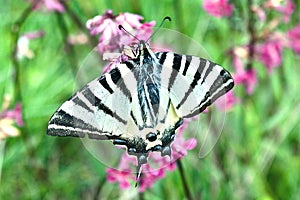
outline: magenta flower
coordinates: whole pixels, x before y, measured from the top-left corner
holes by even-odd
[[[3,110],[1,114],[0,112],[0,140],[9,137],[14,137],[19,135],[21,133],[20,132],[15,126],[16,123],[18,126],[22,126],[23,125],[22,114],[21,104],[16,104],[15,108],[13,110],[9,110],[8,107],[10,103],[10,98],[7,96],[4,100],[4,102],[2,108]]]
[[[300,24],[297,25],[297,26],[291,29],[287,32],[288,44],[288,46],[294,50],[294,52],[300,55]]]
[[[286,0],[278,1],[274,0],[270,0],[264,3],[264,4],[266,8],[271,8],[283,14],[282,19],[285,23],[286,23],[290,21],[290,17],[294,11],[295,7],[294,3],[290,0]]]
[[[128,189],[130,187],[130,183],[129,180],[133,180],[134,178],[133,173],[130,171],[121,171],[111,168],[107,168],[106,172],[107,174],[107,178],[108,182],[112,183],[116,182],[120,183],[119,184],[120,189]]]
[[[118,56],[114,58],[111,58],[114,60],[106,59],[105,58],[102,60],[111,61],[104,67],[103,72],[104,73],[105,73],[116,67],[118,67],[116,66],[122,62],[124,62],[129,59],[128,56],[127,56],[123,54],[118,54]],[[107,53],[104,53],[103,58],[104,56]]]
[[[233,91],[232,90],[228,92],[224,95],[225,101],[220,99],[219,98],[216,102],[216,106],[220,109],[225,110],[229,110],[239,101],[236,96],[235,96]],[[236,81],[235,84],[237,84]]]
[[[257,84],[257,80],[256,71],[253,69],[245,69],[245,62],[247,62],[248,56],[248,47],[244,46],[245,47],[236,47],[233,51],[233,61],[232,61],[235,68],[235,73],[233,76],[236,85],[237,84],[241,84],[245,87],[248,94],[252,94],[254,90],[255,85]],[[230,93],[227,93],[226,97],[229,97],[229,105],[235,102],[233,93],[228,92]]]
[[[221,18],[221,17],[230,16],[232,13],[233,7],[234,6],[230,4],[229,5],[228,0],[203,0],[203,6],[204,10],[206,10],[210,15]]]
[[[87,21],[86,25],[89,30],[91,35],[100,34],[98,45],[98,49],[99,53],[119,51],[122,49],[123,45],[128,45],[133,43],[135,38],[129,35],[123,30],[119,30],[118,26],[121,25],[128,31],[130,32],[141,40],[145,40],[149,38],[152,32],[152,28],[155,24],[154,21],[147,23],[143,23],[139,22],[144,18],[142,16],[134,14],[129,13],[125,13],[117,15],[113,15],[112,10],[107,10],[104,14],[95,17]]]
[[[23,124],[22,115],[22,111],[21,104],[19,103],[17,104],[16,104],[14,109],[12,110],[7,110],[3,111],[0,115],[0,118],[12,119],[13,120],[17,123],[18,126],[23,126],[24,122]]]
[[[65,10],[63,5],[60,1],[60,0],[30,0],[33,3],[35,3],[33,7],[34,10],[46,9],[44,10],[48,11],[56,11],[61,13]]]
[[[276,38],[267,40],[265,43],[259,44],[256,47],[256,51],[259,62],[260,61],[265,65],[269,73],[271,73],[273,69],[274,68],[280,66],[280,65],[282,61],[282,57],[283,41],[278,37]]]
[[[195,148],[197,144],[197,140],[195,138],[191,138],[187,140],[185,140],[182,136],[182,134],[178,133],[176,136],[176,138],[172,145],[172,156],[171,154],[172,160],[182,159],[181,158],[187,155],[187,150],[191,150]]]
[[[244,70],[236,71],[236,73],[234,75],[234,80],[236,84],[241,84],[245,86],[247,94],[252,94],[254,90],[254,88],[257,83],[257,78],[256,71],[253,69],[246,69],[248,70]]]
[[[165,170],[162,168],[156,169],[152,168],[149,164],[145,164],[143,167],[143,169],[145,172],[144,174],[143,172],[140,182],[139,192],[143,192],[147,189],[152,187],[155,182],[159,179],[163,178],[165,175]]]
[[[251,9],[258,17],[260,21],[264,22],[266,19],[266,15],[265,10],[261,7],[257,5],[253,5]]]

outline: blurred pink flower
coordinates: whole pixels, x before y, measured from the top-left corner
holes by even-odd
[[[43,8],[47,11],[56,11],[61,13],[65,10],[63,5],[60,1],[62,0],[29,0],[33,3],[34,3],[33,9],[35,10],[39,10]]]
[[[143,23],[139,22],[144,18],[142,16],[134,14],[129,13],[125,13],[117,15],[113,15],[112,10],[107,10],[103,15],[99,15],[87,21],[86,26],[90,31],[90,34],[93,35],[100,34],[98,45],[98,49],[99,53],[109,52],[113,52],[117,50],[121,50],[123,45],[128,45],[132,43],[136,39],[131,36],[123,30],[119,30],[118,26],[121,25],[128,31],[130,32],[141,40],[146,40],[150,36],[152,32],[152,28],[155,24],[154,21],[147,23]]]
[[[23,126],[24,122],[23,124],[22,115],[22,108],[20,103],[16,104],[14,109],[12,110],[7,110],[3,111],[0,115],[0,118],[12,119],[13,120],[17,123],[18,126]]]
[[[260,21],[264,22],[266,19],[266,15],[265,10],[261,7],[257,5],[253,5],[251,9],[258,17]]]
[[[73,34],[69,36],[68,37],[68,43],[72,45],[83,44],[84,44],[88,43],[88,39],[87,35],[86,35],[82,33],[76,33],[78,34]]]
[[[257,83],[257,79],[256,72],[254,69],[245,69],[245,62],[247,62],[248,56],[248,49],[247,45],[242,47],[235,47],[233,50],[233,58],[232,62],[235,69],[235,73],[233,76],[235,84],[241,84],[245,86],[247,94],[248,93],[249,94],[253,93],[254,88]],[[236,101],[232,92],[228,92],[226,97],[229,97],[228,101],[232,103],[231,104]]]
[[[137,161],[135,156],[130,156],[129,154],[125,153],[124,153],[121,158],[120,162],[119,163],[119,169],[127,171],[129,171],[133,168],[132,167],[136,168],[134,167],[137,166]]]
[[[225,100],[218,99],[216,102],[216,106],[221,109],[227,111],[225,110],[230,110],[238,101],[237,97],[234,94],[233,90],[231,90],[224,95]],[[235,84],[237,84],[236,81]]]
[[[260,61],[265,65],[269,73],[271,73],[273,69],[274,68],[280,66],[280,65],[282,61],[282,54],[283,44],[280,38],[273,38],[275,39],[270,39],[265,42],[266,43],[259,44],[255,47],[258,59]]]
[[[163,178],[165,175],[165,170],[162,168],[157,169],[153,169],[149,164],[145,164],[143,167],[143,171],[144,169],[145,173],[143,173],[142,177],[141,177],[139,190],[140,192],[144,192],[147,189],[152,187],[155,182],[159,179]]]
[[[172,150],[171,157],[174,161],[183,157],[187,155],[187,151],[195,148],[197,144],[197,140],[194,138],[187,139],[187,140],[183,138],[182,133],[178,132],[175,137],[174,141],[171,146]]]
[[[217,17],[221,17],[230,16],[232,13],[233,7],[234,6],[230,4],[229,5],[228,0],[203,0],[203,6],[204,10],[205,10],[211,15]]]
[[[286,23],[290,21],[290,17],[294,11],[295,7],[295,4],[290,0],[269,0],[264,3],[265,8],[271,8],[280,12],[283,16],[282,15],[282,20]]]
[[[44,31],[43,31],[39,30],[41,31],[29,32],[25,33],[18,38],[17,45],[17,58],[20,59],[24,58],[28,58],[30,59],[34,57],[34,52],[29,48],[30,40],[36,39],[44,36]]]
[[[254,90],[254,88],[257,83],[257,78],[256,71],[253,69],[245,69],[247,70],[236,71],[235,75],[234,76],[234,80],[236,84],[243,84],[246,88],[247,95],[248,94],[252,94]]]
[[[128,56],[124,55],[125,54],[121,54],[117,57],[113,59],[115,60],[111,60],[107,59],[109,61],[111,61],[104,67],[103,72],[104,73],[106,73],[117,66],[119,64],[122,62],[126,62],[124,61],[128,60]],[[104,55],[106,54],[105,52]],[[105,58],[104,60],[106,60]]]
[[[135,36],[139,39],[142,40],[146,40],[144,41],[148,40],[152,33],[152,29],[155,25],[155,21],[150,21],[152,22],[146,22],[141,25],[138,29]]]
[[[176,167],[175,161],[181,158],[186,155],[188,150],[194,149],[197,143],[196,138],[191,138],[186,141],[183,137],[183,131],[187,126],[188,122],[197,118],[193,118],[184,121],[183,125],[179,128],[175,138],[171,146],[172,150],[171,161],[169,157],[161,157],[160,152],[150,152],[148,158],[148,163],[142,165],[142,174],[140,178],[140,184],[139,191],[142,192],[149,188],[151,188],[156,181],[164,177],[166,171],[173,171]],[[129,180],[137,181],[136,180],[135,174],[135,170],[137,163],[135,156],[130,156],[126,153],[124,153],[121,158],[118,168],[118,170],[114,169],[107,169],[107,178],[109,182],[119,182],[120,189],[127,189],[129,186]]]
[[[19,135],[21,133],[20,132],[15,126],[16,123],[18,126],[22,126],[23,125],[22,114],[21,104],[16,104],[15,108],[13,110],[9,110],[8,107],[10,103],[11,100],[9,96],[5,96],[4,101],[2,107],[2,113],[0,113],[0,140],[9,137],[14,137]]]
[[[300,24],[298,24],[298,25],[291,29],[287,32],[288,46],[294,50],[296,52],[294,53],[300,54]]]
[[[119,184],[120,189],[126,189],[130,187],[130,183],[129,180],[133,180],[134,178],[133,173],[129,171],[121,171],[111,168],[107,168],[106,172],[107,174],[107,178],[108,182],[112,183],[116,182],[120,183]]]

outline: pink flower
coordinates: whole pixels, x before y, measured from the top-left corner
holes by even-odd
[[[266,8],[273,8],[273,9],[278,11],[283,14],[282,19],[285,23],[286,23],[290,21],[290,17],[291,15],[294,11],[295,7],[294,3],[290,0],[285,0],[281,1],[275,0],[270,0],[264,3],[264,4]]]
[[[258,58],[258,60],[262,62],[266,67],[269,73],[271,73],[273,69],[274,68],[280,66],[280,65],[282,61],[282,52],[283,44],[279,37],[275,39],[270,39],[265,42],[266,43],[259,44],[255,47]]]
[[[230,110],[238,101],[237,97],[234,94],[233,90],[231,90],[224,95],[225,100],[218,99],[216,102],[216,106],[221,109],[224,110]],[[235,84],[237,84],[236,81]]]
[[[119,63],[124,62],[127,60],[128,60],[128,56],[127,56],[123,54],[122,54],[117,57],[113,59],[115,60],[110,60],[110,63],[105,66],[103,70],[103,73],[106,73],[117,66]]]
[[[142,24],[137,31],[135,36],[139,39],[142,40],[146,40],[144,41],[148,40],[152,33],[152,29],[155,25],[155,21],[150,21],[152,22],[147,22]]]
[[[119,184],[120,189],[126,189],[130,187],[130,183],[129,180],[132,179],[130,180],[134,179],[133,173],[129,171],[120,171],[115,169],[109,168],[108,167],[106,171],[107,175],[107,178],[108,182],[112,183],[116,182],[120,183]]]
[[[153,169],[149,164],[145,164],[143,167],[143,169],[145,172],[144,174],[143,172],[140,182],[139,192],[143,192],[147,189],[152,187],[155,182],[159,179],[163,178],[165,175],[165,170],[163,168],[157,169]]]
[[[38,10],[42,8],[45,8],[47,12],[48,11],[56,11],[61,13],[65,10],[63,5],[60,1],[60,0],[30,0],[33,3],[35,3],[33,7],[34,10]]]
[[[252,94],[255,86],[257,84],[257,80],[256,71],[254,69],[250,69],[244,70],[244,69],[242,70],[237,70],[234,76],[234,80],[236,84],[242,84],[246,87],[246,91],[248,94]]]
[[[294,53],[300,54],[300,24],[297,25],[297,26],[291,29],[287,32],[288,44],[289,47],[291,48],[296,52]]]
[[[172,146],[172,155],[171,153],[172,160],[175,160],[180,159],[185,156],[187,155],[187,150],[191,150],[195,148],[197,144],[197,140],[195,138],[191,138],[187,140],[186,140],[182,137],[182,133],[177,133],[176,137],[173,142],[171,148]]]
[[[260,21],[264,22],[266,19],[266,15],[265,10],[261,7],[257,5],[253,5],[251,9],[258,17]]]
[[[203,0],[203,6],[204,10],[205,10],[211,15],[216,17],[220,17],[229,16],[232,14],[233,6],[228,3],[228,0]]]
[[[254,69],[245,69],[245,62],[247,62],[248,56],[248,48],[249,47],[246,46],[242,47],[236,47],[233,51],[233,65],[235,68],[235,73],[233,76],[236,85],[237,84],[241,84],[245,86],[246,88],[246,92],[249,94],[253,93],[254,88],[257,83],[257,79],[256,72]],[[232,103],[236,102],[233,93],[228,92],[226,96],[230,98],[228,100]]]
[[[136,39],[131,36],[123,30],[119,30],[118,26],[121,25],[128,31],[130,32],[141,40],[146,40],[150,36],[152,32],[152,28],[155,24],[154,21],[147,23],[143,23],[139,22],[144,18],[142,16],[134,14],[129,13],[125,13],[118,15],[113,15],[112,10],[107,10],[103,15],[99,15],[87,21],[86,25],[89,30],[91,35],[100,34],[98,46],[99,53],[110,52],[114,52],[114,51],[122,49],[122,46],[131,44]]]
[[[88,42],[88,38],[87,35],[86,35],[82,33],[76,33],[78,34],[73,34],[68,37],[68,43],[72,45],[82,44],[86,44]]]
[[[21,104],[18,103],[13,110],[6,110],[0,114],[0,118],[5,118],[14,120],[17,124],[19,126],[23,126],[24,122],[23,124],[22,115],[22,111]]]
[[[24,34],[18,38],[17,45],[17,58],[21,59],[24,58],[28,58],[30,59],[34,57],[34,52],[29,48],[31,40],[39,38],[43,36],[44,35],[44,31],[37,31],[33,32],[29,32]]]
[[[10,99],[11,100],[9,96],[6,96],[4,100],[2,108],[4,110],[1,114],[0,112],[0,140],[9,137],[14,137],[19,135],[21,133],[20,132],[15,126],[16,123],[18,126],[22,126],[23,124],[22,116],[21,112],[22,112],[21,108],[21,104],[16,104],[15,108],[13,110],[9,110],[8,107],[10,103]]]

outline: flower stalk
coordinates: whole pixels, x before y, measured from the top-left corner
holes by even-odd
[[[1,184],[1,179],[2,175],[1,177],[2,173],[2,169],[4,157],[5,147],[6,140],[4,139],[5,140],[0,140],[0,182]]]
[[[254,13],[252,10],[253,4],[253,0],[248,0],[248,6],[249,10],[248,15],[249,13],[248,20],[248,27],[247,27],[249,35],[250,35],[250,39],[248,47],[248,62],[246,66],[246,70],[252,70],[253,66],[253,62],[255,54],[255,44],[256,40],[255,29],[255,24]]]
[[[185,194],[187,199],[189,200],[193,200],[189,187],[187,183],[186,177],[185,176],[184,171],[181,160],[179,158],[177,161],[176,159],[176,164],[177,164],[180,175],[182,182]]]
[[[71,54],[71,56],[67,56],[68,60],[69,60],[69,64],[70,64],[73,75],[76,76],[77,70],[77,66],[78,62],[76,58],[77,58],[75,51],[73,47],[73,45],[69,44],[68,39],[69,32],[67,28],[66,24],[63,17],[60,13],[56,11],[56,15],[58,24],[60,28],[61,34],[63,39],[63,43],[65,46],[66,52],[67,54]]]

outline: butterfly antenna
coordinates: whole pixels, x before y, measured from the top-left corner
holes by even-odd
[[[147,44],[148,42],[158,31],[162,26],[166,20],[171,21],[172,21],[170,17],[168,16],[164,17],[164,18],[159,26],[155,31],[146,41]]]
[[[140,41],[137,37],[128,31],[121,25],[118,26],[119,30],[123,30],[125,32],[129,35],[136,39],[136,40]]]

